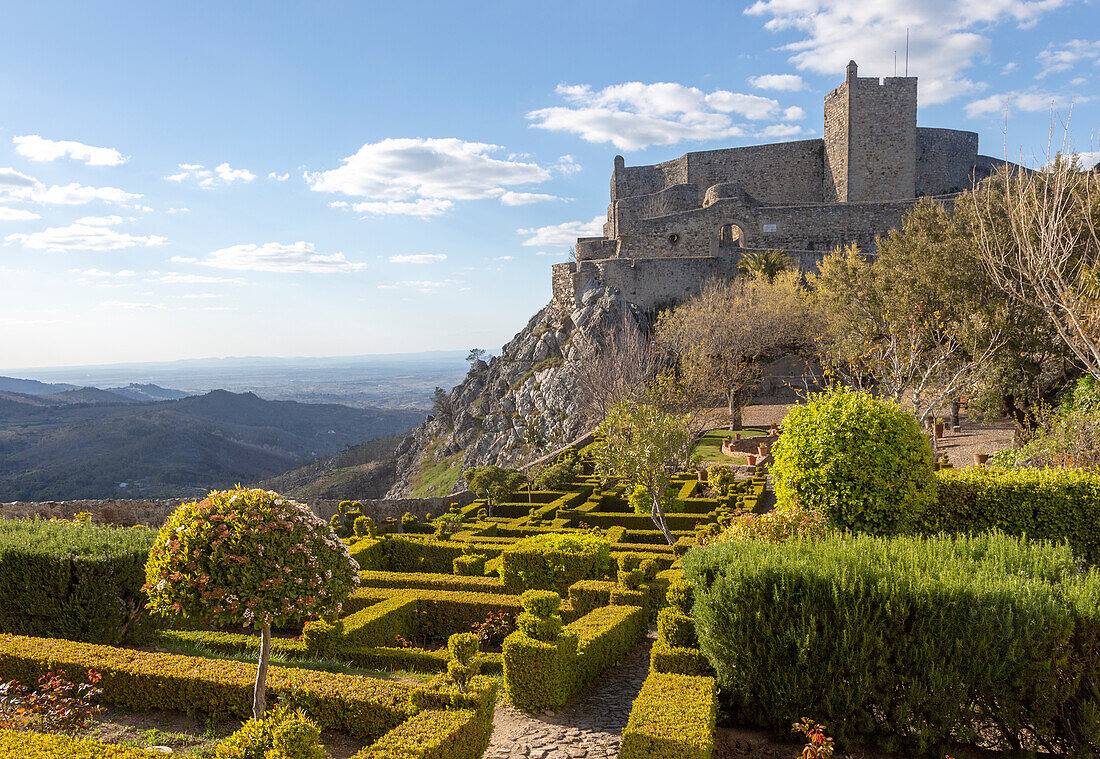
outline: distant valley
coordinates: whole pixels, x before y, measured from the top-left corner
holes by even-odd
[[[196,396],[150,384],[132,384],[104,389],[6,379],[0,380],[0,501],[27,500],[66,500],[91,498],[201,496],[211,489],[261,481],[374,439],[400,435],[423,420],[425,411],[410,409],[355,408],[340,404],[265,400],[250,392],[239,393],[217,390]]]

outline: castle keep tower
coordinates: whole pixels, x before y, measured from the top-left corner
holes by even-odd
[[[854,243],[867,254],[875,253],[878,237],[900,227],[918,198],[930,196],[945,204],[995,171],[1004,162],[978,154],[978,135],[974,132],[917,126],[917,77],[859,77],[855,61],[849,63],[844,81],[824,98],[824,138],[691,152],[654,165],[627,166],[623,156],[615,157],[607,219],[600,236],[577,239],[575,261],[553,266],[554,307],[567,314],[580,305],[582,293],[595,284],[612,287],[642,309],[680,301],[696,293],[710,277],[736,277],[742,257],[751,250],[783,250],[800,270],[813,270],[829,251]]]
[[[917,177],[917,77],[858,77],[856,62],[850,61],[845,81],[826,96],[824,104],[824,134],[825,150],[824,201],[829,202],[881,202],[911,198],[916,195]]]

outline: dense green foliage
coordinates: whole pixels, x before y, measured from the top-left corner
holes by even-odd
[[[215,492],[201,502],[184,504],[169,519],[156,538],[146,569],[150,608],[162,614],[224,625],[288,624],[339,611],[351,588],[358,584],[358,565],[351,559],[347,546],[334,535],[330,527],[303,505],[259,489]]]
[[[842,389],[812,396],[807,404],[793,407],[784,421],[782,433],[772,448],[776,496],[780,507],[795,504],[823,512],[836,526],[874,534],[897,534],[912,528],[935,497],[932,453],[913,417],[894,403],[859,392]]]
[[[718,702],[713,678],[651,672],[634,702],[628,722],[623,732],[623,741],[619,756],[623,759],[710,759],[713,748],[713,732],[717,717]]]
[[[0,679],[33,682],[46,671],[60,667],[71,673],[98,667],[104,674],[99,684],[104,702],[135,711],[165,710],[207,714],[216,718],[250,716],[256,665],[247,663],[123,649],[60,640],[0,635]],[[268,688],[294,706],[303,708],[323,729],[337,729],[367,740],[376,738],[406,720],[410,686],[379,679],[292,668],[272,667],[268,673]]]
[[[606,538],[592,533],[546,533],[518,541],[503,551],[500,574],[507,592],[518,593],[526,589],[554,590],[561,595],[566,595],[569,587],[578,580],[597,579],[610,567],[610,543]]]
[[[153,532],[145,528],[123,528],[57,521],[0,519],[0,632],[64,638],[99,643],[113,643],[138,638],[149,625],[144,609],[147,599],[142,591],[144,565],[155,536]]]
[[[22,759],[149,759],[150,755],[145,749],[132,746],[110,744],[98,741],[53,734],[45,734],[5,729],[0,729],[0,755],[7,757],[18,757]]]
[[[533,485],[537,490],[564,491],[571,487],[573,482],[581,476],[581,466],[576,456],[566,456],[562,455],[558,460],[542,469],[533,481]]]
[[[1077,557],[1093,565],[1100,561],[1100,471],[1069,468],[993,470],[982,467],[971,467],[960,471],[949,469],[937,472],[938,498],[924,513],[919,526],[927,532],[976,532],[998,529],[1010,534],[1058,542],[1067,541]]]
[[[1100,574],[1081,572],[1069,549],[999,534],[970,537],[837,537],[819,541],[717,543],[691,551],[684,559],[684,575],[696,585],[694,613],[700,645],[716,669],[722,689],[754,724],[781,728],[805,716],[827,724],[840,741],[875,740],[887,748],[927,752],[951,740],[1029,743],[1054,752],[1085,754],[1100,750]]]
[[[317,725],[302,712],[282,707],[277,707],[262,719],[252,719],[218,745],[215,754],[216,759],[325,759],[326,754],[320,742],[320,731]]]

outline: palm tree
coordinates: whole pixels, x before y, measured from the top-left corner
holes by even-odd
[[[738,264],[739,273],[749,276],[757,275],[765,277],[770,283],[780,273],[790,268],[792,264],[790,257],[785,252],[778,250],[766,250],[764,251],[752,251],[744,254]]]

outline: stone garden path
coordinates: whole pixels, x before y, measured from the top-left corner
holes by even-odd
[[[485,759],[617,759],[623,730],[627,722],[633,703],[649,671],[650,648],[655,638],[655,632],[651,631],[648,637],[623,662],[620,666],[589,686],[585,692],[573,698],[562,711],[527,714],[506,703],[498,703],[494,715],[494,728],[489,747],[484,755]]]

